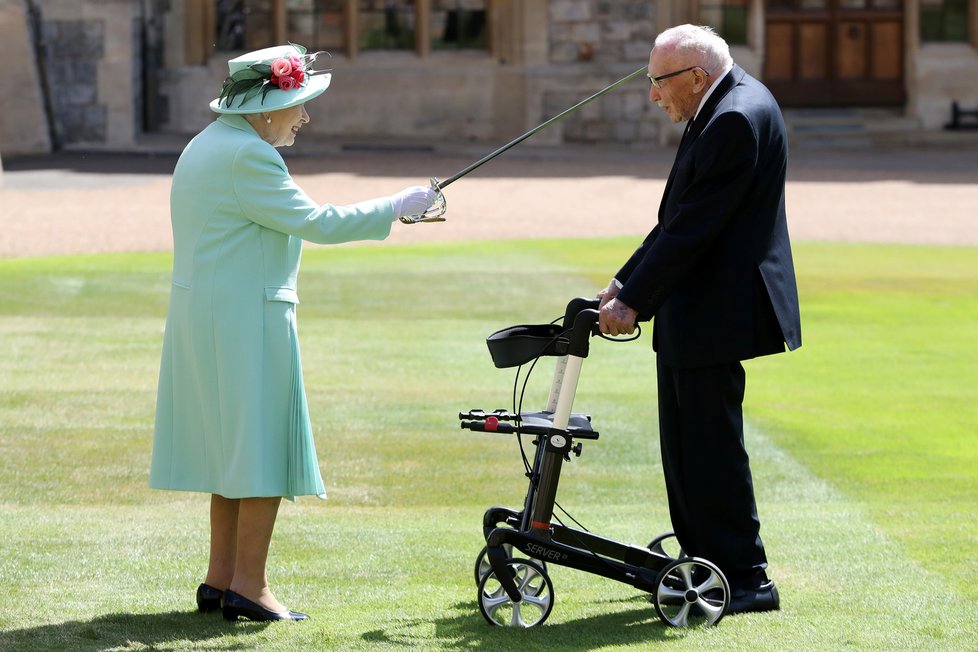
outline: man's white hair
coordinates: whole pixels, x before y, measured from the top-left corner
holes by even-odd
[[[710,27],[685,24],[670,28],[660,33],[655,39],[654,48],[671,49],[684,55],[688,55],[697,60],[702,67],[711,73],[733,65],[733,61],[727,43]]]

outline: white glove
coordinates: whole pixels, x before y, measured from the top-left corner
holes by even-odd
[[[437,197],[436,191],[432,188],[428,186],[411,186],[389,197],[393,205],[395,219],[405,216],[422,214],[428,209]]]

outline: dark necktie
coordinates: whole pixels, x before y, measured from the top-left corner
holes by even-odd
[[[690,118],[687,122],[687,124],[682,135],[680,143],[680,147],[681,147],[691,129],[691,127],[694,121],[694,118]]]
[[[670,189],[676,172],[676,161],[678,161],[683,151],[683,147],[693,124],[694,120],[691,118],[687,123],[681,138],[680,143],[677,149],[674,163],[670,171],[662,197],[664,203]]]

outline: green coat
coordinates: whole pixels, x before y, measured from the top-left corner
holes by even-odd
[[[390,200],[379,199],[348,206],[318,205],[294,183],[281,156],[241,116],[222,115],[189,143],[175,167],[171,192],[171,217],[174,245],[173,276],[160,371],[150,487],[215,493],[228,498],[325,495],[314,443],[303,382],[296,327],[297,281],[303,239],[323,244],[362,240],[383,240],[389,235],[394,214]]]

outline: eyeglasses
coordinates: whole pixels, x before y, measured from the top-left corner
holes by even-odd
[[[650,85],[658,89],[662,87],[660,82],[664,80],[698,68],[704,72],[708,77],[710,73],[700,66],[693,66],[681,70],[654,77],[650,75],[647,75]]]

